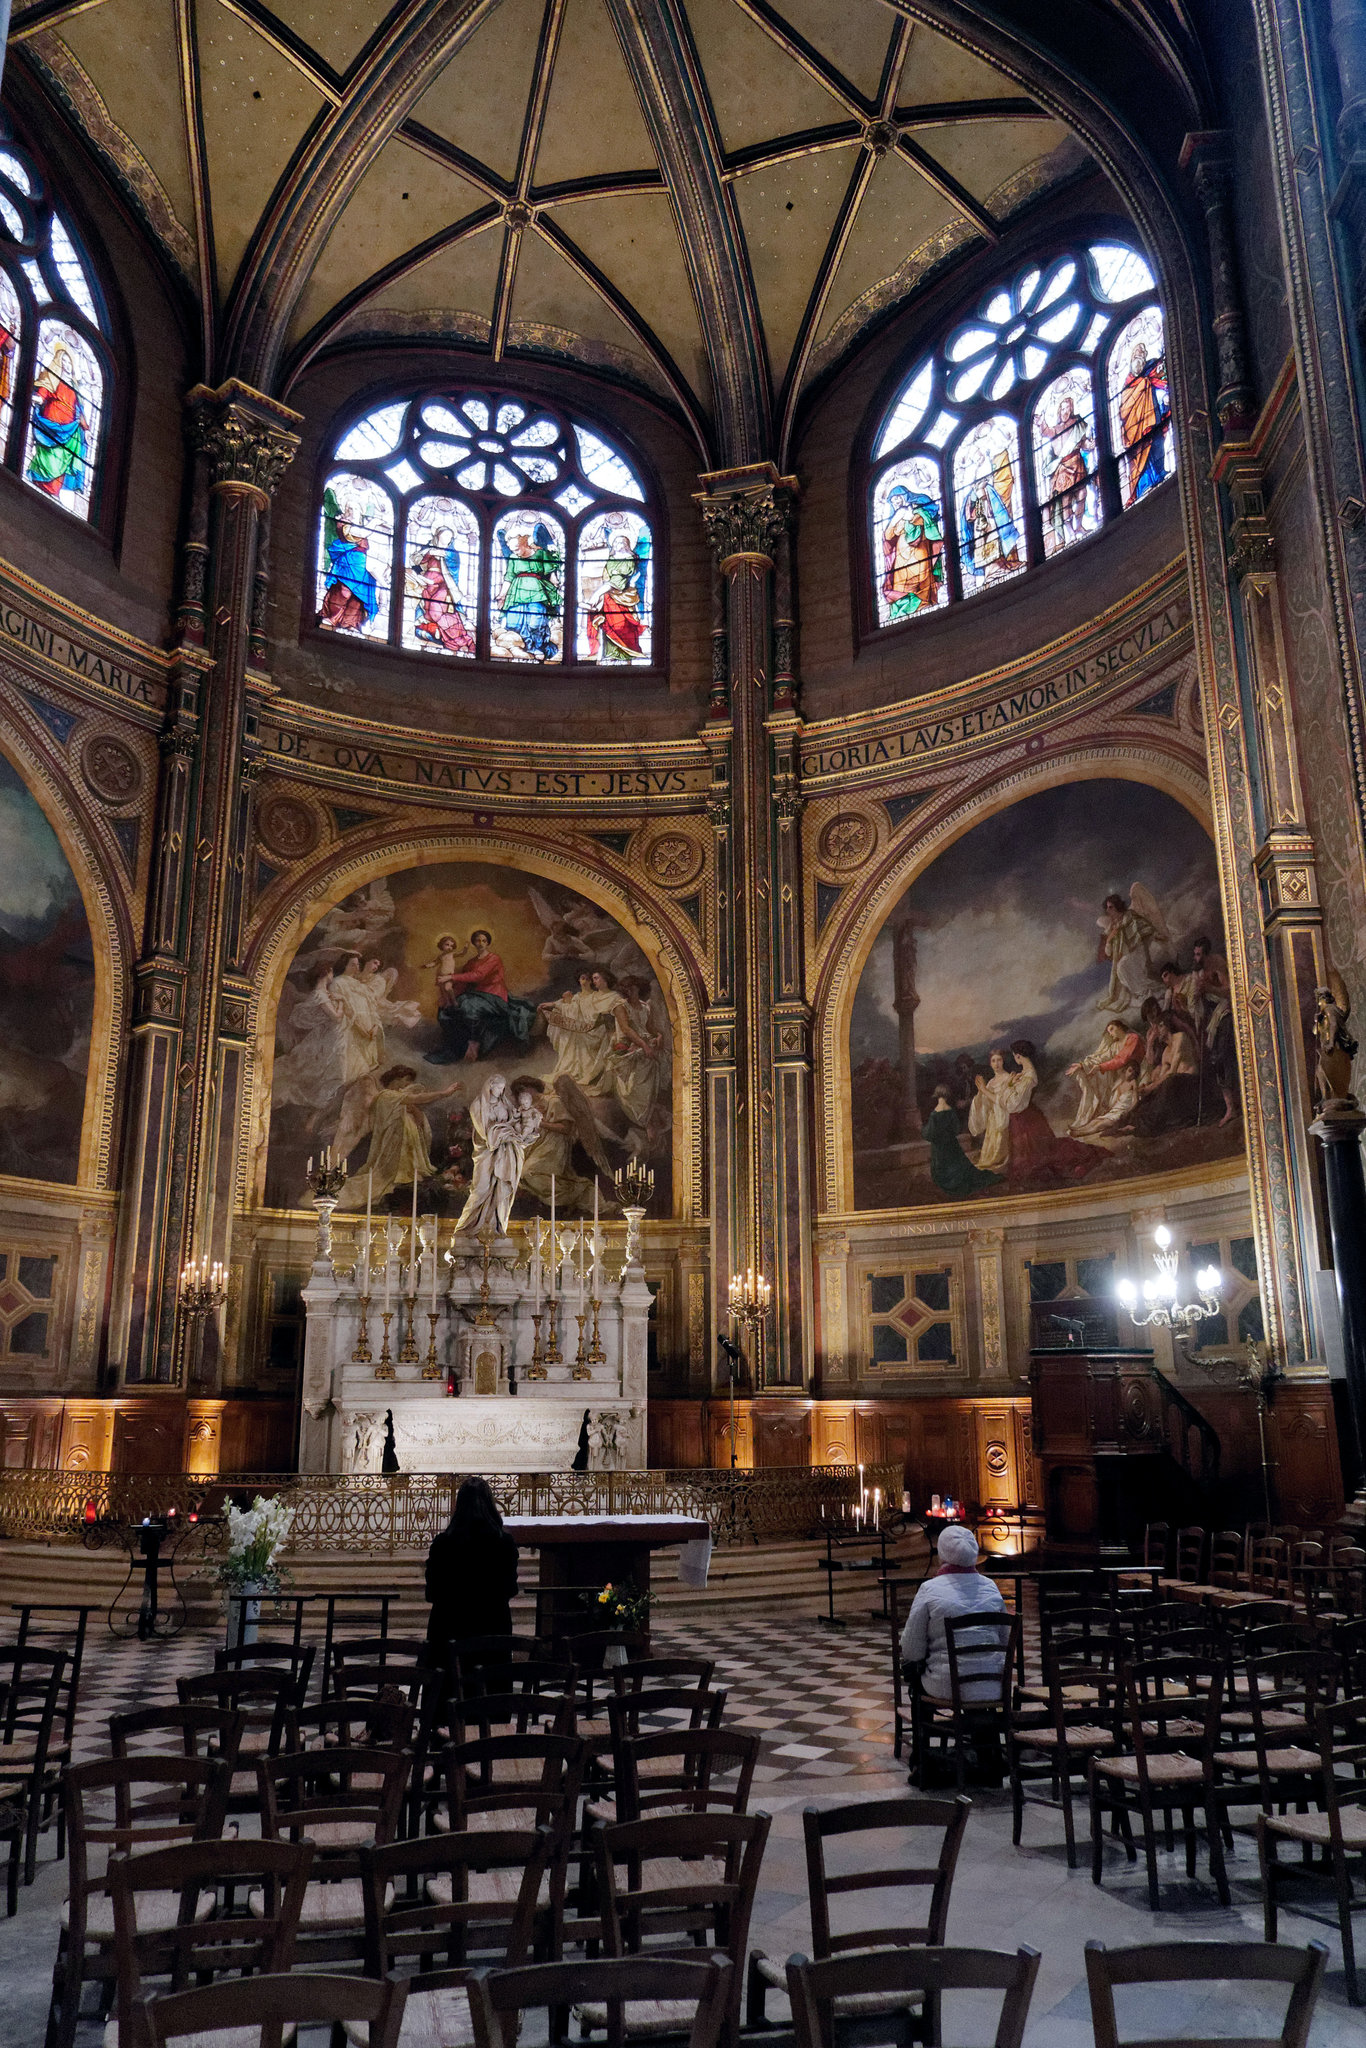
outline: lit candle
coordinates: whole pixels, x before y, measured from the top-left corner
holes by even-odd
[[[417,1175],[414,1167],[412,1181],[410,1239],[410,1265],[412,1269],[412,1291],[416,1293],[417,1283],[417,1267],[418,1251],[417,1228]]]
[[[553,1300],[558,1290],[558,1261],[556,1231],[556,1177],[552,1172],[551,1179],[550,1210],[550,1260],[551,1272],[549,1292]]]
[[[370,1290],[371,1239],[372,1222],[373,1168],[368,1173],[364,1249],[364,1268],[363,1291],[368,1298]]]
[[[438,1289],[439,1221],[436,1212],[432,1213],[431,1286],[431,1312],[437,1314]]]
[[[310,1154],[307,1164],[307,1176],[311,1177],[313,1172],[314,1162],[313,1156]]]

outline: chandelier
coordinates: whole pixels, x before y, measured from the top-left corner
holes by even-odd
[[[1165,1225],[1159,1225],[1154,1232],[1156,1249],[1152,1255],[1158,1272],[1143,1281],[1140,1294],[1145,1307],[1139,1312],[1140,1288],[1128,1277],[1117,1282],[1116,1295],[1136,1327],[1168,1328],[1187,1338],[1201,1320],[1219,1315],[1223,1277],[1218,1267],[1208,1265],[1198,1270],[1193,1278],[1199,1300],[1181,1303],[1178,1273],[1179,1253],[1173,1247],[1172,1234]]]

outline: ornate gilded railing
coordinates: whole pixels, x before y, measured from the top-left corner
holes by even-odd
[[[242,1503],[258,1494],[287,1496],[295,1513],[288,1550],[294,1557],[321,1552],[387,1553],[424,1550],[450,1517],[460,1474],[190,1477],[34,1470],[0,1472],[0,1536],[12,1539],[73,1539],[98,1545],[105,1530],[173,1510],[181,1523],[195,1515],[206,1548],[216,1546],[226,1499]],[[813,1535],[859,1497],[859,1468],[827,1466],[746,1471],[700,1470],[486,1475],[504,1514],[688,1514],[707,1520],[718,1543]],[[894,1503],[901,1497],[901,1468],[889,1465],[864,1468],[863,1483]]]

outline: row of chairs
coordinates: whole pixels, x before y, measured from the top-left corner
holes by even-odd
[[[553,2043],[564,2012],[602,2011],[607,2048],[621,2048],[624,2015],[632,2005],[673,2008],[675,2036],[692,2048],[716,2048],[723,2035],[730,1967],[722,1958],[630,1957],[470,1971],[466,1986],[473,2048],[514,2048],[531,2014],[544,2015],[545,2036]],[[235,2048],[255,2031],[262,2048],[279,2048],[285,2029],[326,2025],[355,2041],[364,2027],[367,2048],[399,2048],[408,1997],[407,1981],[295,1974],[266,1974],[138,2002],[136,2017],[144,2048],[173,2048],[174,2043],[236,2033]],[[836,2017],[842,2000],[863,1994],[926,2007],[953,1993],[1000,1993],[993,2048],[1021,2048],[1042,1957],[1024,1945],[1013,1954],[975,1948],[944,1948],[836,1958],[818,1963],[796,1954],[785,1963],[796,2048],[836,2048]],[[1226,1981],[1287,1987],[1288,1999],[1280,2030],[1258,2048],[1305,2048],[1327,1961],[1322,1943],[1303,1950],[1199,1942],[1113,1951],[1097,1940],[1086,1943],[1087,1982],[1095,2048],[1121,2048],[1115,1992],[1133,1987]],[[1214,2039],[1186,2036],[1184,2048],[1223,2048]]]
[[[1173,1529],[1165,1522],[1147,1524],[1143,1548],[1143,1564],[1166,1579],[1219,1592],[1288,1600],[1315,1614],[1359,1616],[1366,1612],[1366,1550],[1337,1531],[1286,1526],[1210,1531],[1196,1525]]]

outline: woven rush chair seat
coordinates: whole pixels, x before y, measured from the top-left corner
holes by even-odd
[[[1308,1731],[1308,1725],[1303,1712],[1279,1708],[1263,1708],[1261,1715],[1262,1725],[1266,1729],[1282,1732]],[[1255,1723],[1251,1710],[1236,1709],[1221,1716],[1221,1725],[1225,1730],[1250,1731]]]
[[[1204,1770],[1201,1760],[1176,1754],[1163,1754],[1150,1757],[1147,1761],[1148,1776],[1155,1785],[1203,1784]],[[1136,1784],[1140,1781],[1140,1765],[1135,1757],[1126,1756],[1113,1759],[1098,1759],[1095,1768],[1098,1774]]]
[[[323,1930],[363,1925],[365,1908],[363,1888],[359,1878],[339,1878],[331,1881],[313,1880],[308,1886],[299,1920],[300,1931]],[[263,1913],[263,1897],[258,1890],[248,1893],[248,1910],[254,1917]]]
[[[1283,1773],[1312,1772],[1319,1768],[1320,1759],[1318,1751],[1298,1746],[1271,1748],[1266,1752],[1265,1763],[1270,1771]],[[1233,1752],[1219,1755],[1220,1770],[1229,1770],[1241,1775],[1255,1775],[1260,1768],[1257,1753]]]
[[[473,2048],[474,2031],[466,1988],[460,1986],[425,1990],[410,1987],[396,2048]],[[343,2035],[352,2048],[365,2048],[369,2030],[361,2023],[352,2021],[344,2024]],[[259,2034],[254,2032],[249,2048],[259,2048]]]
[[[1083,1705],[1098,1702],[1102,1693],[1102,1688],[1099,1684],[1069,1683],[1061,1688],[1063,1698],[1073,1704]],[[1017,1687],[1017,1693],[1020,1699],[1046,1704],[1050,1703],[1051,1695],[1049,1685],[1029,1682]]]
[[[647,2038],[689,2033],[696,2010],[695,2002],[688,2000],[650,1999],[623,2002],[623,2027],[627,2035]],[[604,2031],[608,2023],[607,2005],[589,2002],[575,2005],[572,2009],[574,2021],[595,2031]]]
[[[516,1904],[520,1890],[520,1876],[509,1868],[470,1872],[466,1897],[473,1902],[483,1901],[511,1906]],[[453,1880],[448,1874],[439,1874],[424,1881],[424,1893],[427,1899],[438,1904],[451,1904],[455,1896]],[[550,1879],[548,1874],[543,1876],[537,1904],[548,1904],[550,1900]],[[498,1816],[484,1816],[491,1820]]]
[[[144,1893],[139,1900],[139,1923],[146,1931],[166,1931],[177,1925],[181,1894],[173,1890],[160,1893]],[[85,1914],[86,1939],[102,1942],[112,1942],[114,1938],[113,1900],[107,1892],[92,1892],[88,1897]],[[196,1918],[209,1919],[214,1911],[213,1898],[204,1898],[197,1903]],[[61,1905],[59,1923],[63,1933],[70,1930],[70,1897]]]
[[[923,1993],[871,1992],[843,1994],[834,2001],[835,2015],[845,2017],[876,2016],[899,2012],[919,2011],[923,2006]],[[786,1962],[762,1952],[753,1954],[751,1967],[770,1987],[785,1993],[788,1987]]]
[[[176,2037],[177,2048],[260,2048],[261,2031],[258,2026],[225,2029]],[[120,2029],[117,2017],[112,2017],[105,2023],[100,2048],[120,2048]],[[293,2048],[297,2038],[297,2027],[288,2024],[282,2029],[281,2048]],[[357,2029],[357,2039],[361,2038],[362,2030]]]
[[[1330,1818],[1325,1812],[1311,1812],[1306,1814],[1277,1815],[1271,1823],[1276,1835],[1312,1845],[1325,1845],[1331,1838]],[[1340,1814],[1341,1834],[1344,1845],[1352,1849],[1366,1849],[1366,1809],[1343,1809]]]
[[[1114,1748],[1117,1740],[1111,1730],[1100,1725],[1078,1724],[1069,1726],[1065,1732],[1066,1745],[1071,1748],[1094,1750]],[[1059,1741],[1059,1731],[1052,1725],[1042,1725],[1037,1727],[1016,1728],[1015,1740],[1018,1747],[1044,1749],[1055,1747]]]

